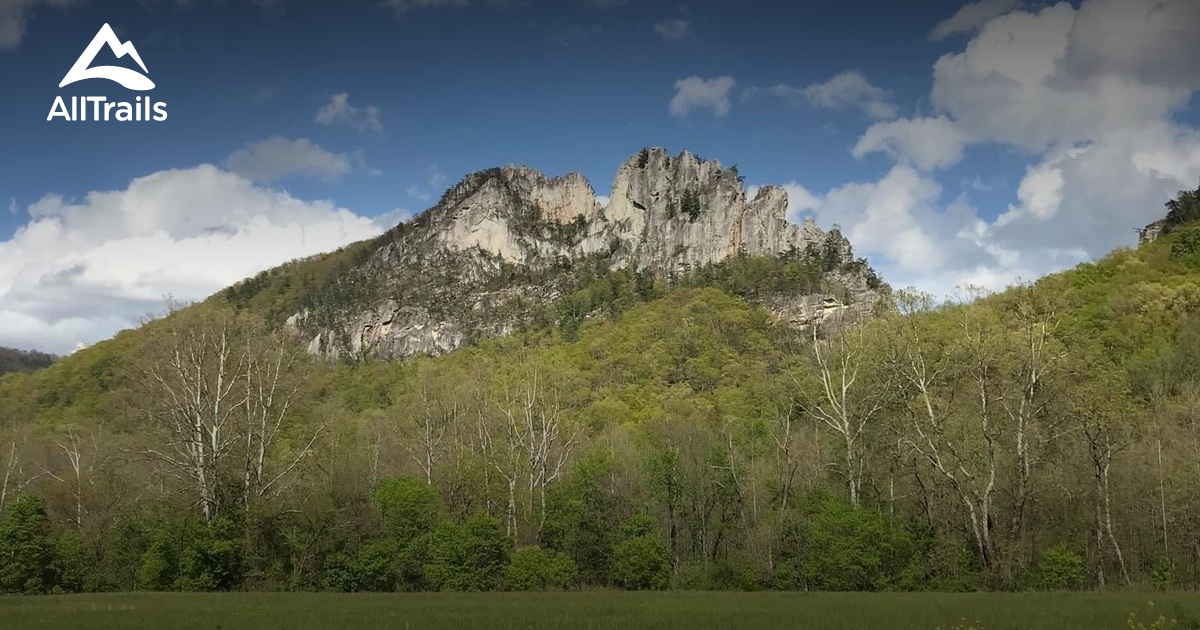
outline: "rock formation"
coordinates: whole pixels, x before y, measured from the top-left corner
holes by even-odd
[[[687,152],[674,157],[657,147],[637,153],[619,167],[606,208],[599,205],[591,185],[578,173],[552,178],[525,166],[509,166],[471,174],[447,192],[433,208],[386,233],[364,264],[347,271],[330,289],[288,320],[288,327],[306,338],[310,352],[336,357],[373,355],[390,358],[447,352],[479,339],[507,334],[526,324],[576,284],[590,270],[630,270],[661,278],[676,277],[735,256],[819,256],[831,261],[825,291],[812,295],[780,295],[761,302],[793,326],[811,325],[838,308],[868,308],[879,296],[880,283],[863,261],[853,261],[851,246],[838,232],[824,232],[809,219],[799,226],[786,220],[787,196],[782,188],[767,186],[749,200],[738,172]]]

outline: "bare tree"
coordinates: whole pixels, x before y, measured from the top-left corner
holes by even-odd
[[[995,546],[992,534],[993,504],[997,481],[999,428],[994,420],[994,396],[991,386],[991,367],[984,354],[988,339],[983,329],[967,334],[974,344],[963,356],[953,357],[945,340],[937,338],[915,314],[932,309],[932,296],[902,291],[898,297],[898,307],[903,317],[896,322],[891,364],[908,393],[910,430],[901,440],[928,463],[950,486],[966,509],[971,532],[983,564],[990,568],[995,562]],[[973,409],[964,416],[953,401],[960,388],[975,398]],[[970,322],[965,320],[961,322],[964,331],[970,331]]]
[[[510,451],[520,451],[522,460],[520,465],[526,476],[531,515],[536,514],[539,532],[544,523],[546,502],[546,486],[560,476],[575,446],[578,435],[578,427],[569,421],[562,391],[561,373],[556,381],[551,381],[536,364],[522,374],[502,380],[502,390],[497,405],[502,418]],[[513,484],[510,478],[510,507],[515,507]],[[515,468],[510,465],[510,473]]]
[[[299,436],[299,448],[294,450],[273,469],[270,457],[285,430],[293,419],[292,410],[302,385],[298,367],[300,351],[290,345],[287,341],[255,326],[249,332],[245,341],[246,370],[243,377],[246,391],[244,406],[246,420],[244,429],[245,461],[243,484],[243,503],[248,506],[252,499],[276,496],[296,469],[313,453],[316,443],[326,432],[326,424],[322,422],[305,436]]]
[[[316,429],[276,472],[270,470],[272,450],[276,450],[283,431],[292,419],[290,412],[299,384],[288,381],[294,376],[295,356],[283,340],[273,339],[256,323],[222,310],[200,306],[173,314],[150,325],[150,338],[143,350],[143,398],[134,402],[165,435],[161,444],[142,453],[165,464],[172,475],[191,485],[204,520],[214,519],[218,508],[218,487],[241,451],[243,499],[269,496],[310,453],[324,428]]]
[[[1093,469],[1095,529],[1097,551],[1102,555],[1105,548],[1110,546],[1117,562],[1122,581],[1128,587],[1131,583],[1123,552],[1115,533],[1113,524],[1110,476],[1116,454],[1130,446],[1134,437],[1133,426],[1130,420],[1133,412],[1125,376],[1097,353],[1079,367],[1080,377],[1075,384],[1069,404],[1069,413],[1081,427]],[[1097,563],[1097,583],[1102,589],[1105,585],[1104,563],[1102,556]]]
[[[840,471],[848,484],[850,503],[859,506],[865,464],[864,433],[879,414],[890,388],[886,374],[868,354],[870,344],[860,318],[842,314],[820,327],[827,333],[822,338],[816,326],[812,327],[808,345],[815,367],[815,376],[805,371],[791,374],[799,395],[799,406],[814,420],[824,425],[836,435],[842,446],[841,452],[844,462]]]

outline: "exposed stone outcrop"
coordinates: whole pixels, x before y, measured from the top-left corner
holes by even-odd
[[[1151,223],[1146,226],[1139,231],[1139,245],[1155,241],[1163,234],[1167,222],[1165,218]]]
[[[530,314],[572,288],[578,270],[589,265],[633,270],[660,277],[676,275],[736,256],[819,255],[834,261],[826,277],[829,291],[807,296],[776,296],[762,303],[796,326],[813,325],[836,309],[865,308],[878,297],[873,276],[864,264],[854,264],[850,245],[840,234],[823,232],[809,219],[799,226],[786,220],[787,194],[781,187],[763,187],[749,200],[738,172],[687,152],[674,157],[658,147],[636,153],[618,168],[607,207],[600,207],[590,183],[577,172],[553,179],[525,166],[509,166],[471,174],[447,192],[435,207],[391,231],[365,264],[338,279],[335,294],[319,301],[320,307],[292,316],[288,326],[309,340],[309,351],[336,357],[372,355],[390,357],[444,353],[483,338],[506,334],[528,322]]]

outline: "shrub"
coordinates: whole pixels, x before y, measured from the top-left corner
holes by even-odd
[[[1170,253],[1171,260],[1181,263],[1193,269],[1200,269],[1200,228],[1192,228],[1179,233],[1172,243]]]
[[[646,517],[640,516],[632,519],[625,529],[626,538],[614,546],[611,564],[611,577],[614,584],[619,587],[630,590],[661,590],[667,588],[670,576],[669,551],[665,543],[651,532],[652,522]]]
[[[908,589],[917,587],[924,577],[921,550],[914,535],[904,523],[895,522],[886,515],[870,508],[855,508],[841,501],[830,499],[817,499],[812,510],[807,547],[815,551],[806,557],[803,566],[805,581],[810,589],[836,591],[870,591],[901,587]]]
[[[1064,545],[1057,545],[1044,551],[1039,566],[1040,585],[1045,590],[1064,590],[1077,588],[1081,585],[1083,578],[1083,560],[1081,556]]]
[[[425,578],[432,589],[447,591],[482,591],[493,590],[500,587],[512,545],[511,539],[504,533],[501,520],[481,515],[470,518],[463,527],[444,520],[431,534],[428,563],[424,567]]]
[[[353,554],[340,553],[332,557],[327,564],[326,577],[326,587],[343,592],[387,592],[395,590],[397,578],[394,562],[397,547],[395,542],[388,540],[372,540],[366,542]]]
[[[507,590],[524,591],[555,589],[564,590],[574,586],[578,573],[575,562],[564,553],[549,551],[538,546],[529,546],[521,549],[514,553],[504,575],[504,585]]]

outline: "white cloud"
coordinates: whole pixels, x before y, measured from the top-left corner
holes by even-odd
[[[1183,115],[1200,86],[1200,70],[1193,61],[1200,53],[1200,4],[1190,0],[1083,0],[1077,9],[1067,2],[1032,10],[997,10],[949,33],[978,31],[960,51],[945,55],[934,63],[931,116],[878,123],[865,131],[854,148],[855,156],[884,151],[898,164],[880,181],[848,184],[823,195],[818,212],[824,222],[842,221],[856,247],[879,258],[884,277],[894,284],[915,283],[938,293],[963,282],[981,282],[997,289],[1018,278],[1031,278],[1104,255],[1116,246],[1133,244],[1133,229],[1164,215],[1163,203],[1180,190],[1200,183],[1200,130]],[[982,212],[964,195],[949,201],[940,199],[921,172],[957,164],[966,146],[988,145],[1028,159],[1025,175],[1012,193],[1015,201],[999,211]],[[925,266],[914,269],[915,253],[927,246]]]
[[[951,121],[944,117],[932,118],[921,118],[883,122],[874,124],[862,135],[851,152],[857,159],[874,152],[883,152],[900,161],[909,162],[923,170],[951,167],[961,161],[967,139],[963,132]]]
[[[954,15],[938,23],[930,34],[930,38],[935,41],[939,41],[956,34],[976,32],[986,23],[992,19],[1019,8],[1022,4],[1021,0],[981,0],[961,7]]]
[[[31,13],[41,5],[59,8],[64,8],[76,4],[79,0],[0,0],[0,50],[9,50],[17,48],[23,40]]]
[[[397,225],[410,219],[414,216],[412,212],[406,209],[397,208],[374,217],[372,221],[377,227],[382,232],[389,230]]]
[[[676,92],[669,105],[671,115],[677,117],[686,117],[696,110],[703,109],[711,109],[715,117],[725,117],[731,109],[730,94],[736,84],[734,78],[726,75],[709,79],[694,76],[679,80],[675,84]]]
[[[691,22],[683,18],[664,19],[654,24],[654,31],[662,38],[669,41],[678,41],[687,38],[691,33]]]
[[[316,123],[328,126],[346,126],[361,131],[372,131],[376,133],[383,133],[383,126],[380,119],[381,111],[378,106],[368,106],[360,108],[350,105],[348,93],[333,94],[328,102],[319,109],[315,119]]]
[[[770,88],[769,93],[779,98],[802,99],[811,106],[829,109],[859,109],[872,118],[879,119],[893,118],[897,115],[895,106],[890,102],[890,96],[887,91],[871,84],[862,73],[855,69],[838,74],[825,83],[816,83],[800,88],[782,84]]]
[[[19,210],[17,202],[15,198],[11,198],[8,208],[9,213],[14,216],[18,214]]]
[[[352,170],[350,157],[345,154],[336,154],[328,151],[306,139],[290,139],[277,136],[251,143],[231,154],[225,163],[230,170],[250,180],[266,183],[294,175],[299,175],[332,181],[340,178]]]
[[[209,164],[188,169],[163,171],[133,180],[125,190],[90,193],[78,203],[51,194],[28,207],[30,219],[9,240],[0,242],[0,346],[34,347],[55,352],[70,352],[80,343],[93,343],[137,322],[148,313],[161,311],[163,295],[186,300],[201,299],[241,279],[288,260],[327,251],[381,233],[379,224],[326,201],[304,201],[277,190],[262,188],[241,177]]]
[[[1058,211],[1061,204],[1064,185],[1063,170],[1051,164],[1044,163],[1028,169],[1018,188],[1017,194],[1022,206],[1009,206],[1009,210],[995,221],[997,226],[1002,226],[1022,217],[1031,217],[1042,220],[1052,218]]]

